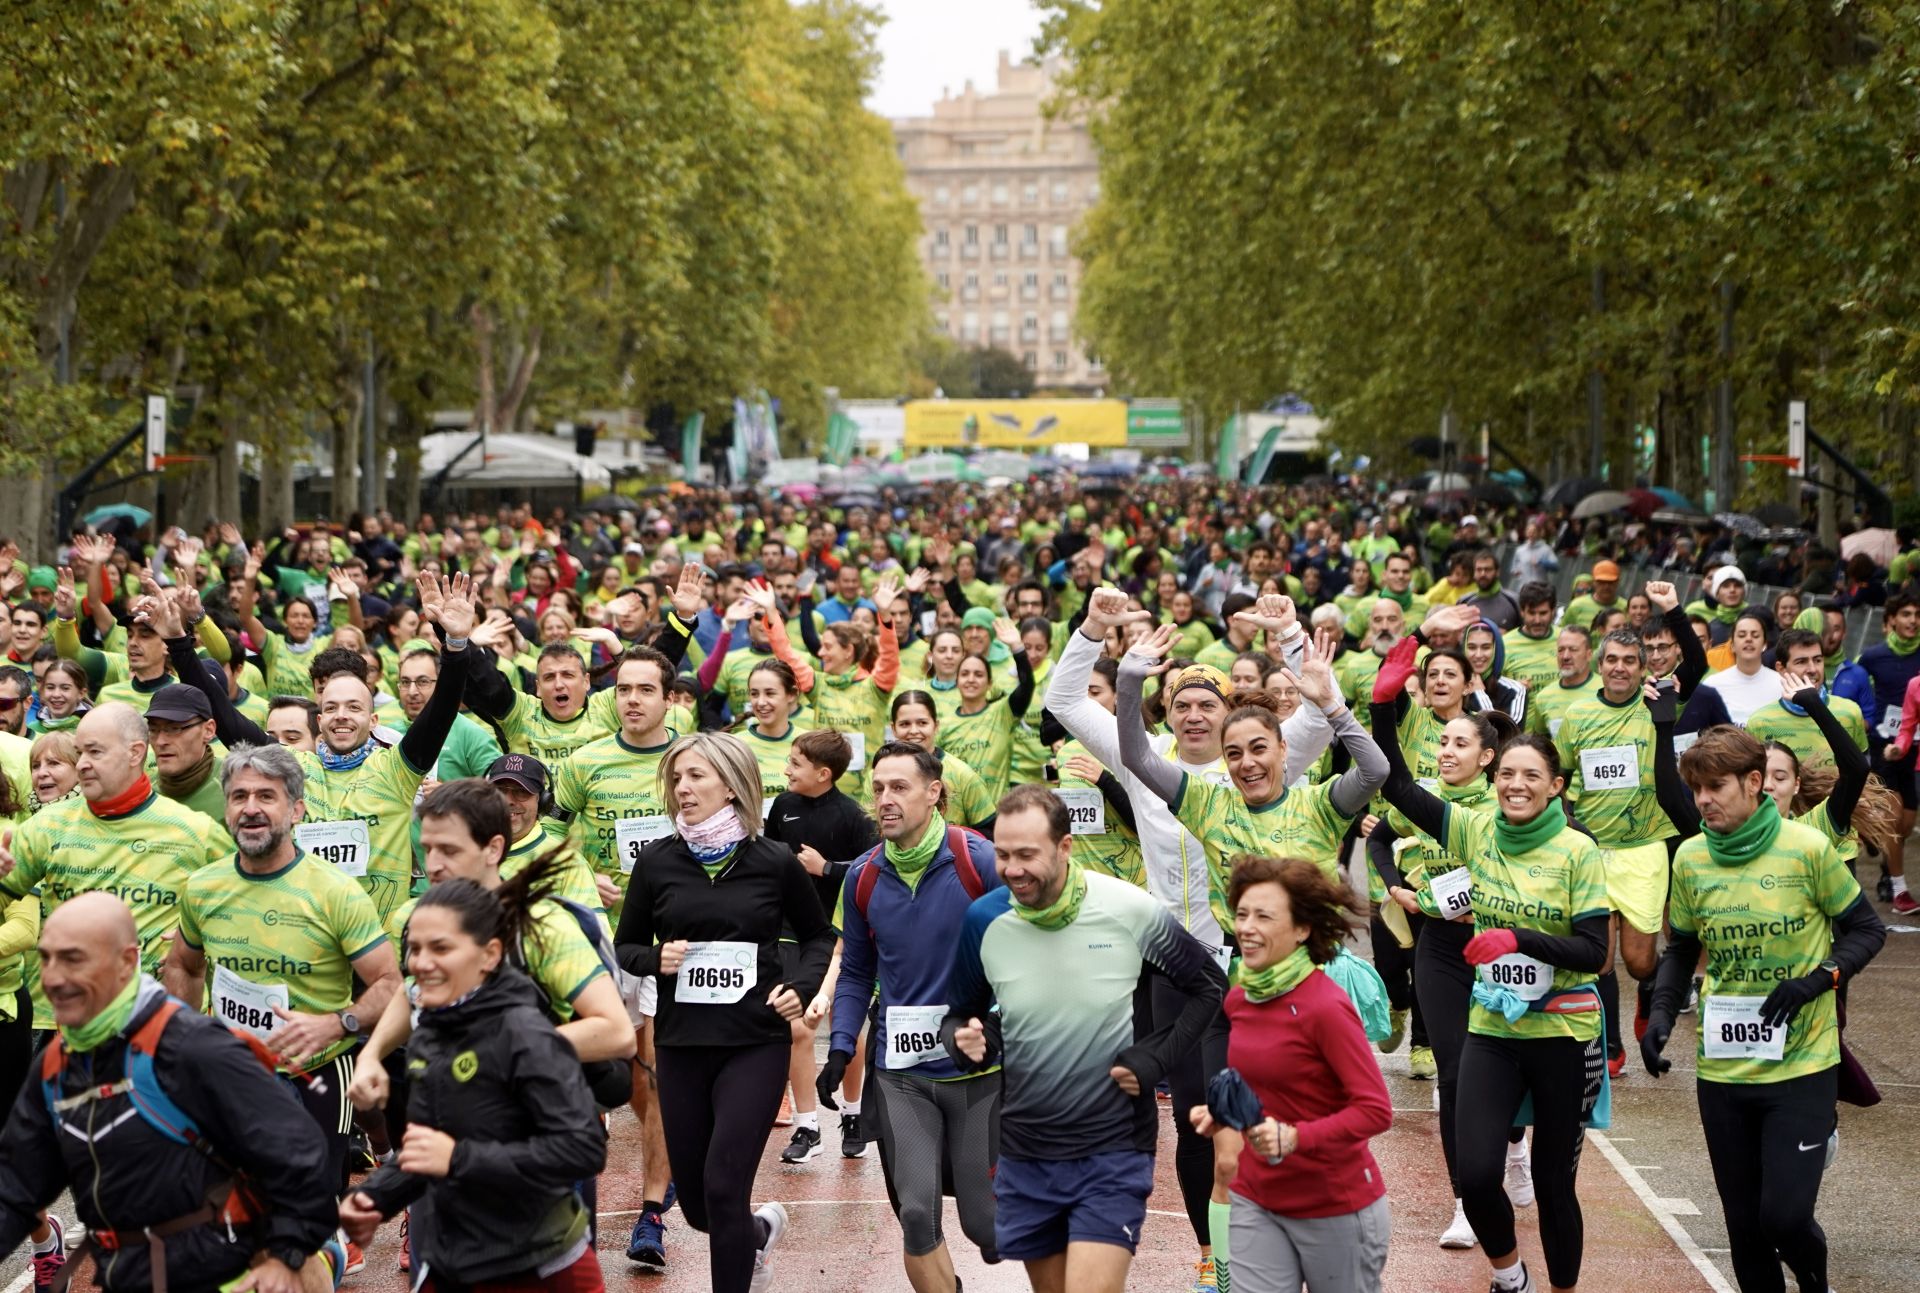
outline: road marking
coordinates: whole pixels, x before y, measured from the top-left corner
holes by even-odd
[[[1680,1223],[1671,1204],[1685,1202],[1692,1211],[1680,1215],[1699,1215],[1698,1209],[1689,1201],[1663,1199],[1656,1194],[1636,1168],[1629,1163],[1604,1133],[1589,1129],[1588,1136],[1646,1208],[1716,1293],[1738,1293]]]

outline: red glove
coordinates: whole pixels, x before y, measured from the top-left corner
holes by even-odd
[[[1408,635],[1395,645],[1383,659],[1374,684],[1372,703],[1378,705],[1390,704],[1398,700],[1415,669],[1414,658],[1420,644],[1412,635]]]
[[[1517,935],[1512,929],[1493,929],[1476,934],[1465,947],[1463,954],[1469,964],[1477,966],[1487,964],[1517,951]]]

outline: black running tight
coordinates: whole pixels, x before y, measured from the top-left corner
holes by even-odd
[[[1475,970],[1464,959],[1464,947],[1475,931],[1470,922],[1427,919],[1416,943],[1414,981],[1420,1015],[1427,1022],[1426,1032],[1434,1054],[1439,1100],[1438,1117],[1444,1155],[1455,1198],[1461,1194],[1457,1168],[1457,1136],[1456,1117],[1461,1052],[1466,1040]],[[1518,1143],[1525,1135],[1523,1128],[1509,1133],[1510,1143]]]
[[[1794,1273],[1801,1293],[1827,1293],[1827,1242],[1814,1214],[1830,1134],[1834,1129],[1839,1068],[1834,1068],[1777,1083],[1739,1084],[1698,1080],[1697,1097],[1702,1126],[1728,1230],[1732,1264],[1742,1293],[1780,1293],[1784,1289],[1783,1264]]]
[[[706,1047],[656,1046],[659,1095],[672,1177],[678,1188],[680,1205],[690,1225],[710,1235],[710,1286],[714,1293],[749,1293],[755,1253],[766,1239],[752,1211],[752,1194],[757,1168],[786,1086],[790,1042],[783,1040],[750,1047]]]

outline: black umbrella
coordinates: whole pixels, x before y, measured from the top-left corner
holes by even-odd
[[[1547,490],[1541,501],[1543,507],[1572,506],[1589,495],[1607,488],[1604,482],[1588,477],[1576,477],[1556,483]]]
[[[1764,504],[1753,513],[1757,519],[1771,527],[1798,528],[1803,525],[1802,514],[1798,508],[1782,502]]]
[[[1513,491],[1505,485],[1495,481],[1483,480],[1473,485],[1468,493],[1476,500],[1500,506],[1514,505],[1518,500]]]
[[[1727,512],[1715,513],[1712,519],[1725,528],[1742,537],[1757,540],[1762,538],[1768,527],[1757,518],[1751,515]]]
[[[621,511],[639,511],[639,505],[634,497],[610,493],[605,493],[580,503],[576,510]]]

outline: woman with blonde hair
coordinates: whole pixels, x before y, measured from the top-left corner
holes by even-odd
[[[645,845],[633,869],[616,939],[621,966],[635,976],[658,975],[660,986],[655,1038],[660,1097],[672,1173],[688,1223],[710,1234],[710,1286],[718,1293],[747,1293],[786,1225],[786,1210],[777,1202],[750,1209],[755,1173],[787,1080],[790,1024],[819,991],[836,941],[810,879],[790,847],[761,834],[761,777],[752,749],[732,733],[699,732],[678,739],[662,758],[659,769],[660,797],[672,813],[674,832]],[[797,948],[794,974],[784,982],[780,938],[789,930]]]

